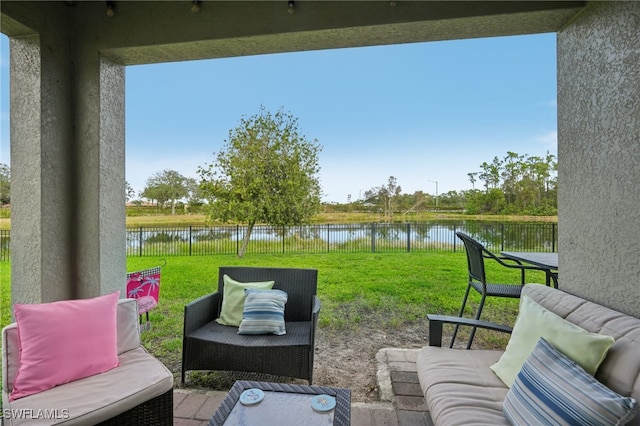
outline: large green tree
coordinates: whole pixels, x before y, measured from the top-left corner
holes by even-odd
[[[163,170],[152,175],[147,181],[141,196],[148,199],[157,201],[159,205],[164,206],[165,203],[170,202],[172,209],[172,214],[175,215],[175,206],[177,201],[189,195],[188,186],[188,179],[175,170]]]
[[[313,215],[319,211],[321,191],[318,175],[319,171],[318,158],[321,147],[316,140],[310,141],[298,131],[298,119],[280,109],[274,115],[262,106],[259,113],[250,117],[242,117],[237,127],[231,130],[223,148],[215,156],[214,162],[199,168],[202,192],[207,199],[211,219],[224,222],[235,221],[249,225],[238,255],[243,258],[255,223],[263,223],[274,225],[295,225],[308,223]]]

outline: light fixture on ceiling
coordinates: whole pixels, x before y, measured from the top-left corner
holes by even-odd
[[[389,7],[396,7],[397,5],[397,1],[392,1],[394,0],[390,1],[389,5],[391,6]]]
[[[191,11],[194,13],[196,13],[200,11],[200,5],[201,1],[193,0],[192,3]]]
[[[290,14],[294,14],[295,12],[295,2],[293,0],[289,0],[288,3],[288,13]]]
[[[106,1],[106,6],[107,8],[106,13],[108,17],[113,17],[115,12],[115,2],[113,1]]]

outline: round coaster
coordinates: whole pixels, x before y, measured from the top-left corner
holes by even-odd
[[[244,405],[251,405],[256,404],[260,402],[264,399],[264,392],[260,389],[254,388],[244,390],[240,396],[240,402]]]
[[[319,412],[327,412],[332,410],[336,407],[336,402],[335,397],[328,395],[323,394],[321,395],[317,395],[312,398],[311,405],[313,409]]]

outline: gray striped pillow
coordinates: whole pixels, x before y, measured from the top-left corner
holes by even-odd
[[[581,367],[558,351],[542,337],[525,362],[513,385],[507,394],[503,406],[503,412],[513,425],[624,425],[635,417],[640,407],[635,399],[621,396],[598,381]]]
[[[284,315],[285,306],[288,296],[286,292],[281,290],[269,290],[247,289],[245,291],[246,298],[244,305],[242,320],[239,327],[238,334],[269,334],[282,335],[286,334]]]

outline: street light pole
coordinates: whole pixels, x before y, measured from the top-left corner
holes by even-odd
[[[438,181],[435,181],[429,180],[429,182],[435,183],[435,189],[436,187],[435,195],[436,199],[435,201],[436,209],[438,206]]]

